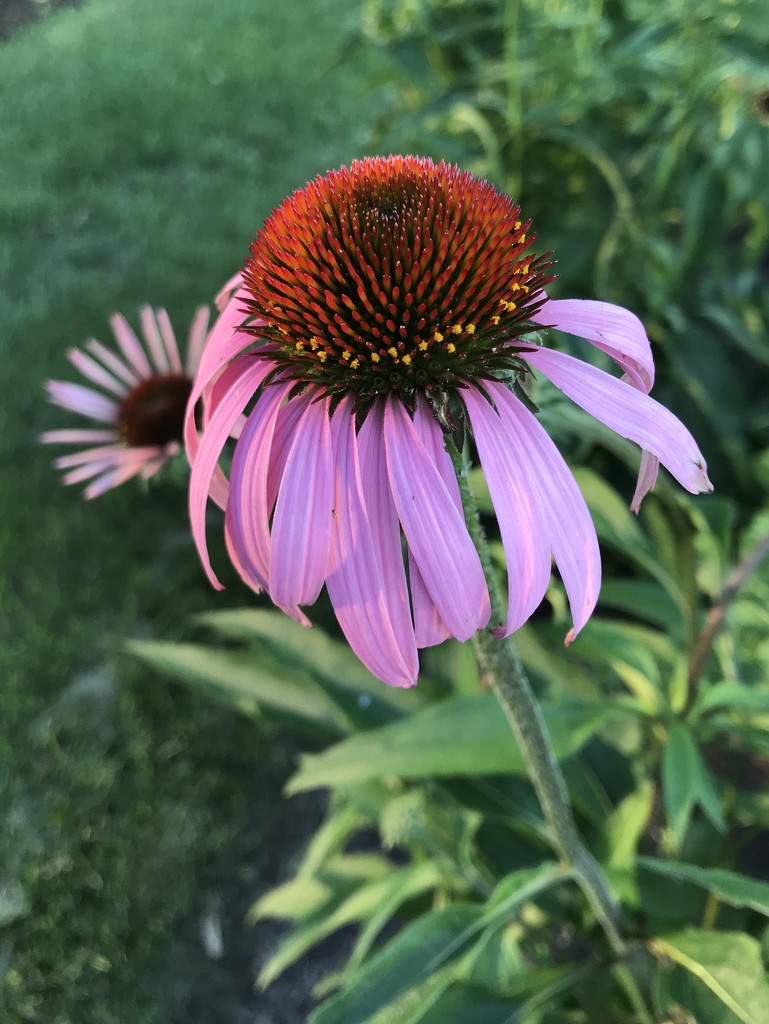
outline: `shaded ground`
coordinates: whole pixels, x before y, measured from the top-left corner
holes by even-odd
[[[275,930],[251,931],[241,920],[252,899],[285,872],[318,813],[318,803],[281,802],[280,790],[294,757],[287,741],[140,668],[120,654],[123,637],[181,635],[191,612],[253,600],[228,574],[218,531],[212,530],[213,556],[229,587],[222,597],[205,584],[189,537],[183,493],[161,484],[147,496],[128,486],[87,506],[75,489],[62,488],[36,433],[71,422],[41,401],[43,378],[70,375],[64,349],[92,335],[108,340],[107,315],[118,308],[134,319],[140,302],[164,304],[183,336],[195,305],[211,296],[238,265],[260,221],[283,196],[315,174],[360,154],[380,101],[366,89],[376,56],[360,53],[339,64],[350,14],[341,0],[314,3],[311,32],[304,5],[276,5],[266,0],[95,0],[19,31],[3,44],[0,77],[0,357],[3,367],[0,402],[0,803],[7,812],[0,847],[0,1017],[7,1024],[48,1021],[58,1024],[246,1024],[295,1024],[306,1019],[306,983],[291,977],[283,990],[255,995],[252,977]],[[214,953],[217,914],[222,918],[222,957]]]

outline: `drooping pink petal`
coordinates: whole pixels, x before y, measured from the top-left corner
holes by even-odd
[[[339,623],[351,647],[363,663],[382,681],[395,686],[410,686],[416,684],[416,676],[406,664],[389,620],[365,501],[362,490],[355,429],[355,419],[350,398],[344,398],[335,411],[331,424],[333,457],[336,473],[330,568],[327,580],[327,589]]]
[[[542,601],[550,579],[550,546],[547,534],[540,528],[540,512],[536,502],[538,492],[531,487],[528,470],[518,451],[526,442],[525,436],[508,432],[507,425],[478,390],[470,386],[462,394],[470,419],[481,463],[499,524],[508,571],[508,611],[504,628],[494,631],[495,635],[506,636],[519,628],[531,615]]]
[[[86,344],[86,348],[96,357],[118,378],[131,387],[138,383],[140,379],[133,369],[100,342],[95,339],[90,339]]]
[[[213,572],[207,550],[205,531],[205,512],[215,470],[234,421],[239,417],[271,367],[256,359],[243,372],[220,403],[203,437],[192,465],[189,488],[189,509],[192,532],[199,555],[210,580],[217,589],[221,589],[221,585]],[[221,486],[224,492],[222,506],[226,503],[226,484]]]
[[[532,503],[539,511],[540,526],[547,537],[568,596],[574,627],[567,635],[567,643],[579,632],[591,615],[596,603],[600,586],[601,570],[599,549],[594,525],[585,501],[573,476],[554,443],[540,423],[505,386],[496,382],[486,382],[485,386],[495,402],[501,420],[508,434],[518,439],[520,464],[526,475],[525,485],[530,490]]]
[[[416,678],[419,668],[414,628],[411,615],[398,516],[389,487],[383,431],[383,400],[378,399],[371,407],[358,433],[357,443],[362,492],[366,504],[374,551],[383,588],[383,595],[389,621],[409,673]]]
[[[58,381],[47,381],[46,387],[51,403],[94,420],[113,424],[116,422],[119,408],[117,404],[91,388],[70,382]]]
[[[294,433],[298,422],[305,410],[305,401],[302,395],[283,404],[279,410],[274,432],[267,485],[267,503],[270,510],[274,508],[288,457],[294,438]]]
[[[143,337],[151,358],[158,373],[163,374],[168,373],[171,368],[166,349],[161,336],[155,313],[151,307],[144,305],[140,310],[140,321]]]
[[[68,359],[79,371],[85,377],[93,383],[110,392],[120,399],[124,397],[128,390],[124,383],[120,382],[110,373],[89,356],[75,348],[70,348],[67,352]]]
[[[269,593],[274,603],[283,608],[314,603],[324,584],[329,562],[333,487],[333,476],[328,397],[315,401],[318,396],[310,392],[306,396],[304,413],[294,428],[294,437],[283,472],[273,520],[269,583]],[[265,479],[265,506],[267,502],[267,483]]]
[[[637,514],[640,509],[641,503],[646,494],[650,492],[656,483],[659,469],[659,460],[649,452],[644,450],[642,454],[638,478],[635,491],[630,506],[631,511]]]
[[[388,397],[386,405],[384,423],[388,473],[393,497],[407,542],[441,618],[456,639],[465,640],[488,622],[490,610],[488,593],[480,561],[463,519],[443,481],[439,471],[418,436],[412,421],[399,399]]]
[[[267,499],[267,484],[275,426],[280,406],[291,387],[291,382],[284,382],[263,389],[244,427],[235,449],[230,476],[230,498],[227,505],[226,517],[233,546],[237,549],[240,561],[247,567],[249,574],[256,577],[266,588],[270,575],[271,541],[269,528],[270,512]]]
[[[232,295],[240,289],[243,283],[241,272],[239,271],[228,279],[216,295],[214,301],[218,310],[221,311],[226,307]]]
[[[629,384],[566,354],[548,349],[538,349],[523,355],[527,362],[538,368],[561,390],[577,404],[618,434],[635,442],[658,459],[684,487],[692,493],[710,492],[713,488],[707,476],[705,461],[689,431],[669,410]],[[647,478],[652,469],[649,463]]]
[[[143,380],[153,375],[145,352],[131,327],[121,314],[113,314],[110,318],[110,323],[119,346],[125,357]]]
[[[253,345],[253,339],[238,329],[247,318],[241,307],[241,302],[236,298],[231,301],[217,320],[203,348],[193,387],[187,406],[184,425],[184,438],[188,459],[192,462],[196,455],[199,444],[199,438],[195,418],[197,403],[216,378],[235,357]],[[263,346],[260,350],[261,355],[265,355],[267,346]]]
[[[646,393],[650,392],[654,379],[654,364],[649,341],[641,321],[629,311],[613,304],[590,300],[549,300],[531,317],[532,321],[545,327],[551,327],[588,341],[607,354],[626,372],[636,386]]]
[[[409,550],[409,574],[417,648],[433,647],[452,635],[441,617],[428,591],[416,561]],[[461,500],[458,484],[452,463],[444,444],[442,432],[433,415],[426,400],[418,395],[414,417],[414,425],[416,432],[436,466],[458,509],[461,510]]]

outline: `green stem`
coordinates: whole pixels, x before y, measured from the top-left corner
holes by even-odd
[[[541,711],[512,641],[495,641],[487,630],[475,634],[474,642],[483,679],[496,696],[526,758],[530,778],[551,831],[553,843],[564,863],[571,868],[617,956],[624,958],[629,950],[621,932],[621,914],[603,871],[585,846],[577,830],[563,776],[551,746]],[[446,438],[446,445],[457,474],[466,523],[480,557],[490,594],[492,609],[492,621],[502,623],[506,617],[501,593],[494,571],[490,552],[467,476],[467,463],[451,438]]]

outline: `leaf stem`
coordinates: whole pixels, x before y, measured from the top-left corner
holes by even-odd
[[[728,578],[707,616],[704,626],[694,646],[691,657],[688,678],[690,694],[693,694],[703,670],[715,638],[723,624],[728,607],[746,581],[769,553],[769,532],[758,541]]]
[[[483,679],[496,696],[526,759],[530,778],[551,831],[552,841],[564,864],[572,870],[605,933],[614,953],[624,959],[629,949],[622,934],[621,913],[602,869],[584,845],[575,824],[564,779],[552,748],[540,708],[514,646],[510,640],[495,641],[487,630],[477,632],[473,640]],[[467,476],[468,465],[451,438],[446,437],[446,446],[453,462],[459,484],[466,524],[480,556],[490,593],[493,622],[502,623],[505,618],[502,596],[494,571],[490,552]]]

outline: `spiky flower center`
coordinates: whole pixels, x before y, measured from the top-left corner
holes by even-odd
[[[244,275],[249,311],[258,322],[246,329],[281,346],[278,358],[298,381],[319,383],[332,393],[352,388],[361,398],[395,390],[408,400],[415,390],[453,389],[473,379],[497,377],[515,365],[515,339],[531,328],[528,320],[544,299],[542,288],[553,276],[543,273],[552,263],[527,252],[534,238],[529,223],[521,220],[519,206],[488,183],[447,164],[414,157],[369,158],[318,178],[291,195],[272,213],[252,245]]]
[[[182,439],[183,425],[186,406],[192,387],[192,381],[184,374],[163,374],[148,378],[131,389],[121,403],[118,414],[118,433],[129,446],[164,446],[170,442]]]

